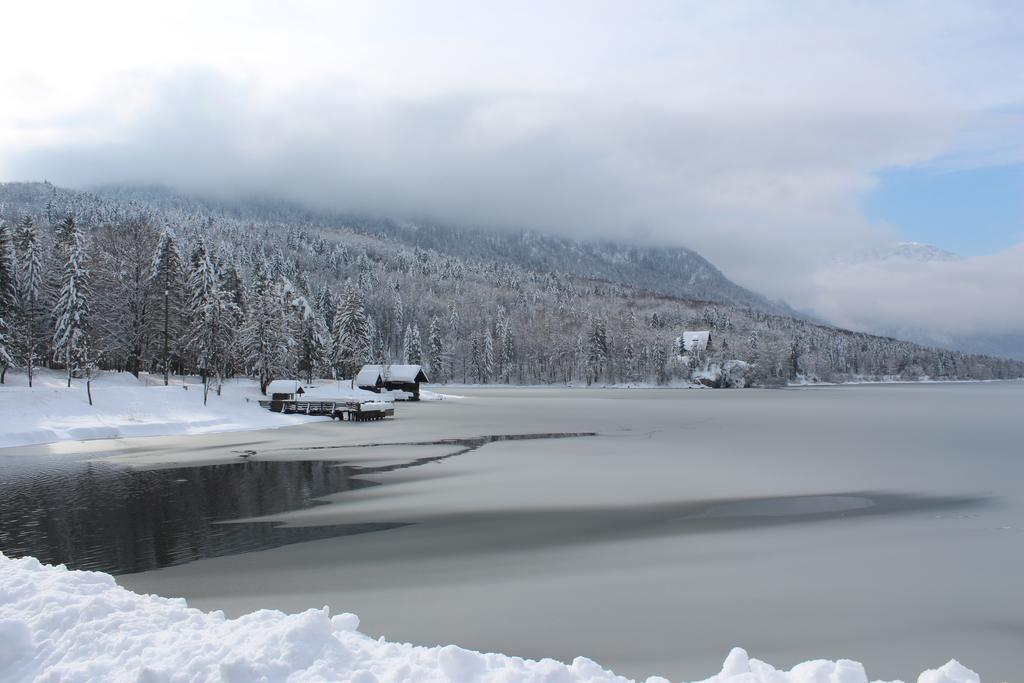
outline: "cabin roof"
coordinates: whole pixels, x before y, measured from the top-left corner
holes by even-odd
[[[357,383],[361,386],[368,386],[374,384],[372,373],[376,372],[386,382],[412,383],[429,381],[421,365],[409,365],[394,364],[390,365],[364,365],[357,378]],[[370,380],[366,385],[358,379],[363,377],[365,372]]]
[[[270,382],[267,386],[266,391],[267,396],[280,393],[281,394],[296,394],[302,386],[298,380],[281,379]]]
[[[684,349],[688,351],[695,349],[702,350],[706,348],[710,340],[710,331],[706,330],[702,331],[683,331],[683,339]]]
[[[303,398],[309,400],[328,400],[347,401],[356,400],[360,401],[373,400],[382,400],[378,394],[357,388],[352,388],[348,380],[321,380],[317,386],[307,386]]]
[[[383,382],[380,370],[380,366],[374,365],[366,365],[360,370],[355,379],[356,386],[376,386],[384,383]]]

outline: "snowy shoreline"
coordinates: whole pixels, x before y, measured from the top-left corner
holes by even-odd
[[[257,400],[262,397],[255,382],[247,379],[230,380],[224,384],[221,396],[211,391],[204,406],[202,385],[175,378],[170,386],[163,386],[161,378],[148,376],[138,379],[126,373],[105,373],[93,381],[93,406],[88,405],[83,380],[74,380],[70,389],[62,372],[37,371],[34,388],[28,387],[23,373],[9,371],[6,384],[0,386],[0,449],[63,442],[158,436],[192,435],[272,429],[325,420],[329,418],[272,413],[258,406]],[[661,386],[644,383],[595,385],[556,385],[466,384],[453,383],[433,386],[434,391],[422,390],[424,400],[460,399],[465,397],[440,392],[464,389],[510,390],[519,389],[604,389],[669,390],[708,389],[701,384],[683,383]],[[855,380],[842,383],[813,382],[789,383],[788,388],[884,384],[930,384],[1004,382],[1020,380],[887,380]],[[372,399],[378,395],[350,388],[342,381],[332,392]]]
[[[232,379],[224,383],[220,394],[211,388],[204,405],[203,386],[197,377],[174,377],[166,387],[161,377],[144,374],[137,378],[128,373],[101,373],[92,383],[93,405],[89,404],[83,380],[73,380],[71,388],[67,386],[66,374],[37,369],[33,388],[28,387],[24,373],[9,372],[6,383],[0,386],[0,448],[56,443],[154,436],[194,435],[272,429],[328,420],[326,416],[273,413],[260,406],[258,401],[264,398],[254,380]],[[316,395],[336,399],[361,401],[380,400],[383,395],[351,388],[348,381],[316,380]],[[449,397],[424,390],[423,400],[441,400]]]
[[[185,600],[137,594],[118,586],[113,577],[103,573],[66,570],[65,566],[47,566],[32,558],[11,559],[0,553],[0,663],[0,681],[47,680],[243,681],[258,680],[384,682],[390,681],[585,682],[628,683],[629,679],[619,676],[582,656],[566,664],[548,658],[537,661],[499,654],[483,654],[453,645],[426,647],[372,638],[358,631],[359,618],[349,613],[330,616],[326,607],[289,615],[275,610],[259,610],[235,619],[188,607]],[[850,660],[802,662],[786,673],[748,656],[745,651],[735,647],[725,661],[721,672],[703,683],[868,683],[864,666]],[[921,673],[917,683],[979,683],[978,675],[953,660],[942,667]],[[667,678],[649,677],[646,683],[667,683]]]
[[[0,387],[0,448],[73,441],[135,437],[201,434],[279,428],[327,418],[270,413],[254,402],[260,395],[255,381],[243,380],[225,382],[221,396],[211,391],[204,406],[202,384],[182,384],[180,379],[169,386],[149,385],[127,373],[104,374],[92,382],[93,405],[89,406],[83,380],[74,380],[68,389],[65,378],[54,371],[37,372],[33,388],[29,388],[22,373],[8,373],[7,382]]]

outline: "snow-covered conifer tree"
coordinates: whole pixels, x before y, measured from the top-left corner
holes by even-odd
[[[62,223],[61,237],[66,242],[62,250],[65,256],[62,284],[54,310],[55,325],[53,343],[55,359],[66,366],[69,388],[75,371],[85,368],[89,361],[89,291],[88,272],[85,262],[85,237],[72,216],[68,216]]]
[[[405,362],[409,364],[418,365],[422,364],[423,360],[421,334],[417,323],[413,323],[411,327],[411,331],[407,329],[407,333],[406,337],[407,341],[406,358]]]
[[[329,361],[333,347],[330,333],[323,318],[320,314],[316,306],[301,309],[297,342],[298,346],[299,357],[298,370],[311,382],[314,375],[329,366]]]
[[[482,359],[483,367],[483,381],[486,383],[490,381],[494,373],[495,358],[494,351],[494,340],[489,326],[484,332],[483,339]]]
[[[400,290],[396,281],[393,293],[393,299],[392,303],[393,315],[393,335],[391,339],[391,349],[403,349],[403,363],[404,361],[404,348],[405,338],[403,331],[406,325],[406,311]]]
[[[319,325],[321,326],[323,363],[324,367],[330,367],[331,361],[334,355],[333,338],[334,320],[336,309],[331,289],[325,284],[318,291],[314,302],[314,306]]]
[[[511,321],[506,319],[505,324],[502,330],[502,363],[504,376],[503,379],[505,383],[511,382],[511,375],[516,359],[516,352],[512,329]]]
[[[15,364],[15,354],[14,325],[18,310],[18,278],[16,270],[14,244],[11,232],[5,221],[0,217],[0,383],[3,383],[8,368]]]
[[[411,338],[411,326],[406,324],[402,340],[402,348],[400,360],[402,364],[407,364],[409,361]]]
[[[367,318],[368,328],[368,334],[370,341],[370,349],[368,359],[368,363],[379,364],[383,364],[387,362],[385,344],[382,336],[374,321],[374,319],[368,316]]]
[[[239,333],[241,348],[244,360],[249,371],[257,376],[260,386],[260,391],[265,394],[267,385],[285,369],[285,364],[289,354],[290,339],[283,301],[279,287],[269,281],[265,270],[259,269],[256,273],[252,292],[248,299],[249,307]]]
[[[346,287],[340,304],[335,315],[334,346],[334,367],[339,377],[353,377],[368,360],[371,352],[370,328],[359,289],[350,282]]]
[[[484,383],[485,370],[480,339],[478,334],[473,334],[470,344],[470,364],[474,371],[474,378],[477,383]]]
[[[505,329],[507,325],[506,312],[504,306],[499,306],[497,312],[494,327],[495,361],[495,369],[496,375],[499,379],[503,378],[505,373],[504,360],[505,357],[503,343],[505,335]]]
[[[440,321],[436,315],[431,318],[428,334],[428,354],[430,369],[435,382],[441,382],[444,376],[443,363],[444,344]]]
[[[34,372],[37,363],[45,354],[47,313],[44,300],[43,257],[39,236],[31,216],[26,215],[13,235],[18,264],[18,314],[16,320],[15,347],[25,367],[29,386],[33,386]]]
[[[637,351],[636,328],[637,323],[635,313],[631,307],[627,313],[623,331],[622,358],[623,369],[625,381],[633,381],[637,379]]]
[[[460,315],[457,307],[454,301],[448,303],[448,324],[449,330],[453,338],[457,338],[460,324]]]
[[[216,273],[205,240],[199,238],[194,246],[189,261],[189,265],[186,282],[186,304],[187,318],[186,323],[189,333],[187,344],[188,349],[192,351],[194,356],[196,349],[196,341],[192,334],[198,327],[200,323],[201,307],[207,299],[216,278]]]
[[[180,310],[184,286],[184,268],[175,233],[170,227],[165,227],[161,234],[153,259],[151,278],[160,301],[160,307],[158,329],[160,353],[160,369],[164,377],[164,384],[168,385],[172,354],[178,353],[177,342],[180,338]]]
[[[605,325],[602,319],[595,318],[592,323],[591,329],[587,339],[586,355],[587,369],[587,383],[589,384],[598,379],[601,375],[608,357],[608,345]]]
[[[190,291],[194,308],[191,329],[191,345],[196,357],[196,362],[204,381],[204,404],[207,399],[211,376],[217,380],[218,393],[225,374],[235,330],[240,314],[234,295],[223,289],[211,257],[204,249],[201,260],[197,265],[190,279]]]

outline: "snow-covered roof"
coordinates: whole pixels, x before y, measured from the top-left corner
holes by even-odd
[[[379,365],[367,365],[362,368],[355,378],[355,385],[360,387],[365,386],[377,386],[382,383],[382,378]]]
[[[687,351],[691,351],[695,350],[702,351],[706,349],[710,340],[710,331],[705,330],[703,331],[683,331],[683,348]]]
[[[355,401],[364,402],[368,400],[382,401],[379,394],[357,388],[353,388],[348,380],[332,381],[327,380],[312,387],[305,387],[306,391],[304,398],[312,400],[332,401]]]
[[[372,380],[372,373],[377,372],[385,382],[389,381],[396,382],[406,382],[410,383],[419,382],[425,382],[429,381],[423,370],[421,365],[408,365],[393,364],[389,365],[364,365],[358,376],[362,377],[364,373],[369,372],[368,377]],[[361,386],[367,386],[374,383],[365,384],[357,380],[357,384]]]
[[[266,392],[268,396],[279,393],[284,394],[296,394],[302,385],[298,380],[281,379],[272,381],[267,385]]]

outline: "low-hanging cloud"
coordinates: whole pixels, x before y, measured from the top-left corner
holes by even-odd
[[[509,3],[505,5],[393,2],[361,7],[332,3],[227,3],[216,13],[188,0],[172,13],[137,4],[89,6],[54,26],[27,3],[14,9],[10,24],[20,26],[0,46],[0,155],[0,174],[10,179],[43,179],[79,187],[108,183],[160,183],[202,194],[269,195],[334,209],[489,228],[528,228],[571,235],[689,246],[701,252],[739,283],[855,326],[868,319],[857,303],[868,294],[857,279],[822,268],[833,256],[897,238],[897,227],[870,225],[859,208],[879,169],[949,158],[960,164],[1024,149],[1019,132],[1010,145],[1007,103],[1024,101],[1024,87],[1002,76],[1024,53],[1015,37],[1024,27],[1024,14],[997,4],[896,2],[881,11],[859,2],[801,3],[783,8],[774,3],[654,2],[627,7],[616,3]],[[1007,290],[993,279],[985,291],[1005,307],[1019,291]],[[41,44],[63,46],[68,57],[59,60]],[[25,28],[47,25],[46,41]]]
[[[914,111],[862,111],[836,106],[827,111],[801,112],[766,107],[755,117],[697,106],[666,108],[621,102],[592,94],[468,93],[407,98],[371,95],[343,80],[265,94],[257,84],[236,81],[214,70],[188,70],[149,84],[150,97],[130,120],[111,127],[102,110],[84,113],[76,123],[82,134],[58,146],[28,149],[10,162],[21,177],[42,177],[79,187],[111,182],[161,183],[203,194],[265,194],[335,209],[495,228],[529,228],[582,237],[606,237],[689,246],[706,254],[740,280],[779,295],[791,294],[777,274],[878,237],[879,232],[858,219],[855,205],[875,165],[929,153],[944,123]]]
[[[1024,357],[1024,248],[1023,244],[998,254],[955,261],[919,261],[896,259],[849,264],[837,263],[821,270],[814,276],[813,308],[838,324],[851,328],[884,331],[895,336],[946,346],[970,345],[977,350]]]

